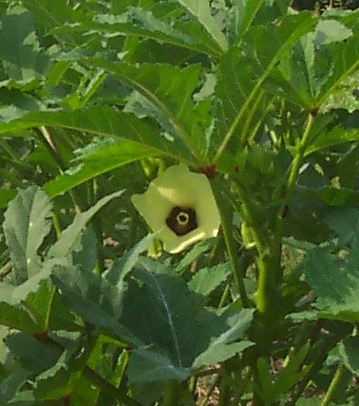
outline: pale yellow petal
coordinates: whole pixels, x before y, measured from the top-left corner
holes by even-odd
[[[171,253],[176,253],[183,250],[195,242],[213,237],[217,235],[220,223],[220,217],[213,193],[208,179],[205,175],[191,172],[186,165],[180,164],[167,169],[157,178],[151,182],[147,191],[140,195],[133,195],[132,200],[133,204],[143,217],[154,232],[157,232],[157,237],[163,242],[163,246],[165,250]],[[196,212],[198,227],[185,235],[179,236],[170,229],[166,224],[166,220],[172,209],[177,206],[193,208]]]

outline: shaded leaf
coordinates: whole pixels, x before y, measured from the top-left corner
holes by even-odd
[[[241,341],[239,342],[231,343],[227,344],[219,343],[213,345],[209,349],[202,353],[195,359],[193,364],[193,368],[199,368],[203,366],[207,366],[212,365],[223,362],[237,354],[254,345],[254,343],[250,341]]]
[[[0,51],[3,63],[10,80],[26,84],[44,75],[49,65],[49,60],[45,53],[40,50],[36,35],[33,21],[31,13],[25,9],[18,6],[9,10],[7,14],[1,18],[0,41]]]
[[[314,25],[314,21],[308,12],[295,15],[287,15],[274,25],[252,27],[247,33],[241,44],[241,48],[233,47],[225,54],[221,58],[218,65],[218,73],[216,89],[216,125],[212,145],[216,159],[219,159],[227,145],[235,134],[243,141],[249,135],[245,132],[249,130],[247,120],[254,115],[256,109],[263,109],[267,108],[267,103],[261,104],[263,83],[277,64]],[[246,115],[250,109],[250,114]]]
[[[23,384],[25,384],[30,374],[26,369],[19,368],[11,374],[0,382],[0,400],[1,404],[5,405],[9,404],[9,402],[19,390]]]
[[[48,197],[41,189],[34,186],[20,192],[9,205],[5,215],[5,219],[3,227],[12,262],[14,269],[13,277],[16,284],[20,284],[40,270],[40,259],[38,255],[38,250],[43,240],[50,231],[51,224],[49,218],[52,206]]]
[[[10,350],[14,357],[20,360],[22,366],[33,375],[37,374],[47,369],[56,363],[56,357],[52,349],[41,343],[36,339],[21,332],[8,336],[5,340],[6,345]]]
[[[190,374],[191,369],[189,368],[179,367],[174,365],[169,357],[153,350],[152,352],[150,347],[141,347],[134,350],[131,355],[128,367],[129,384],[140,383],[148,383],[162,381],[167,381],[171,379],[182,381],[186,379]]]
[[[175,140],[171,141],[162,136],[144,121],[139,119],[131,114],[127,114],[110,107],[94,107],[76,111],[50,111],[26,114],[21,119],[8,123],[0,123],[0,134],[6,132],[47,125],[53,127],[60,127],[83,132],[103,137],[110,137],[129,141],[143,150],[147,147],[153,154],[167,155],[177,160],[183,159],[191,162],[188,155],[181,145]]]
[[[124,325],[119,322],[119,317],[123,308],[123,296],[126,286],[123,284],[113,285],[104,278],[89,272],[83,272],[77,268],[74,268],[70,271],[59,271],[55,272],[52,278],[56,286],[60,289],[65,305],[75,312],[87,322],[106,330],[117,336],[121,340],[133,344],[142,345],[142,342],[133,335]]]
[[[358,353],[359,337],[353,337],[349,337],[344,339],[340,344],[340,353],[343,359],[345,365],[353,375],[359,376],[359,355]]]
[[[59,258],[68,256],[74,249],[79,240],[84,228],[94,215],[105,205],[110,201],[115,198],[120,197],[123,193],[123,191],[118,191],[106,196],[97,202],[96,204],[86,211],[81,213],[77,214],[72,224],[69,225],[62,233],[59,238],[56,242],[50,249],[48,253],[48,257]]]
[[[231,273],[231,269],[228,263],[224,263],[210,268],[202,268],[196,272],[188,283],[188,287],[193,291],[199,294],[207,297],[219,286],[226,280]]]
[[[152,352],[157,352],[161,359],[162,355],[166,354],[171,364],[177,368],[189,368],[200,354],[204,353],[201,362],[212,361],[216,355],[216,350],[220,349],[222,356],[236,353],[243,346],[231,346],[231,349],[223,347],[239,339],[250,324],[253,316],[253,310],[245,310],[233,314],[228,311],[219,316],[212,310],[204,307],[203,298],[188,290],[184,281],[178,276],[171,274],[170,270],[147,258],[141,258],[136,267],[129,275],[129,286],[125,296],[121,321],[148,346]]]
[[[343,259],[336,258],[327,247],[319,247],[312,250],[307,256],[303,264],[306,280],[313,290],[317,298],[314,304],[315,308],[319,310],[319,317],[340,320],[350,322],[357,322],[359,319],[359,304],[357,299],[359,292],[359,270],[358,241],[355,240],[348,255]]]

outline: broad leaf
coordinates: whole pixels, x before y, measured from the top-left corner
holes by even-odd
[[[4,229],[7,244],[9,248],[14,271],[13,278],[16,284],[20,284],[40,270],[40,259],[38,255],[38,251],[43,240],[49,232],[51,224],[49,220],[52,206],[48,197],[42,190],[36,187],[32,187],[20,192],[9,205],[5,214]]]
[[[181,278],[170,273],[168,269],[146,258],[141,258],[136,267],[129,275],[129,286],[125,296],[121,321],[149,347],[146,351],[159,354],[152,354],[149,358],[161,359],[166,367],[172,369],[174,374],[183,374],[183,368],[196,367],[212,362],[216,355],[216,349],[221,350],[217,357],[231,356],[250,345],[248,342],[239,346],[225,346],[239,339],[250,325],[253,315],[253,310],[245,310],[233,314],[226,312],[219,316],[215,312],[205,308],[203,298],[188,290],[185,283]],[[200,364],[196,364],[195,358],[202,354]],[[163,357],[164,353],[169,358],[165,361]]]
[[[220,157],[231,139],[236,133],[242,145],[246,140],[251,126],[251,122],[257,109],[264,109],[266,104],[261,105],[263,83],[279,61],[293,48],[303,35],[310,31],[315,23],[308,13],[301,13],[297,15],[286,15],[278,24],[261,27],[255,27],[248,31],[241,44],[241,48],[233,47],[221,57],[218,67],[218,76],[216,90],[216,128],[212,143],[213,151],[216,161]],[[256,120],[261,119],[262,112]],[[256,126],[255,122],[252,126]]]
[[[181,381],[185,380],[190,374],[190,368],[179,367],[174,365],[169,357],[153,350],[149,347],[141,347],[134,350],[131,355],[128,370],[129,384],[140,383],[147,383],[163,381],[167,381],[171,379]]]
[[[211,120],[209,113],[209,105],[206,101],[195,105],[192,97],[199,84],[201,69],[200,65],[192,65],[183,69],[166,64],[146,64],[139,66],[134,66],[121,63],[111,63],[99,60],[93,60],[93,66],[104,68],[134,89],[147,100],[147,104],[140,100],[143,110],[147,115],[156,117],[164,130],[184,144],[199,161],[203,160],[203,150],[205,146],[205,131],[210,124]]]
[[[136,345],[142,345],[142,341],[136,338],[124,325],[119,322],[119,317],[123,309],[123,296],[126,286],[122,283],[117,285],[113,285],[103,277],[94,274],[90,272],[84,272],[78,268],[74,268],[70,271],[59,271],[54,273],[53,280],[56,286],[60,289],[65,305],[75,312],[87,322],[93,325],[109,332],[121,340]]]

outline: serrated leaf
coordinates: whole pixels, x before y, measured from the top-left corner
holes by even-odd
[[[40,260],[38,254],[38,250],[43,240],[47,235],[50,230],[51,225],[49,218],[52,207],[49,197],[43,191],[37,187],[34,186],[20,192],[9,205],[5,215],[5,220],[3,225],[6,241],[9,248],[14,271],[13,277],[16,284],[20,284],[40,270]]]
[[[140,66],[127,65],[123,63],[111,63],[99,59],[91,61],[91,65],[103,68],[114,75],[137,91],[149,102],[146,106],[142,101],[142,106],[148,115],[156,117],[164,129],[177,139],[180,146],[182,142],[199,161],[203,154],[201,150],[205,147],[205,131],[210,124],[211,120],[209,109],[210,103],[204,102],[195,104],[192,97],[199,84],[201,69],[200,65],[192,65],[183,69],[167,64],[144,64]]]
[[[160,154],[155,152],[144,146],[140,145],[136,145],[127,141],[114,142],[108,145],[101,147],[86,155],[76,169],[70,170],[45,184],[43,188],[50,197],[54,197],[67,191],[79,185],[100,175],[130,163],[131,162],[148,157],[152,157]],[[81,156],[77,159],[81,161]]]
[[[35,80],[43,75],[47,68],[49,63],[47,56],[40,50],[37,40],[33,21],[31,13],[22,7],[16,6],[9,10],[7,14],[3,16],[1,20],[0,39],[0,51],[5,68],[10,80],[24,84],[28,83]]]
[[[210,7],[209,2],[201,0],[177,0],[180,4],[188,10],[198,21],[206,30],[216,44],[222,51],[226,51],[228,48],[228,44],[227,40],[220,27],[218,23],[212,15]]]
[[[210,268],[203,268],[197,271],[188,283],[188,287],[193,291],[203,296],[207,297],[219,286],[226,280],[231,273],[231,269],[228,263],[223,263]]]
[[[68,256],[73,250],[81,235],[83,230],[94,215],[105,205],[114,198],[118,198],[122,195],[124,191],[118,191],[106,196],[100,200],[88,210],[84,212],[77,214],[74,220],[62,233],[57,241],[50,249],[48,253],[48,258],[60,258]]]
[[[144,121],[139,119],[132,114],[124,113],[113,108],[109,107],[92,107],[81,110],[75,111],[51,111],[25,114],[21,119],[8,123],[0,123],[0,134],[23,129],[45,125],[58,128],[66,128],[77,131],[85,132],[102,137],[109,137],[130,142],[135,146],[143,150],[146,148],[151,151],[153,155],[162,155],[170,157],[176,160],[184,160],[191,163],[191,159],[189,153],[183,147],[183,145],[175,140],[171,141],[162,136]]]
[[[254,20],[256,15],[260,9],[264,2],[264,0],[236,0],[232,2],[232,7],[230,11],[230,16],[232,31],[237,41],[240,40],[244,33],[249,29],[252,24]]]
[[[288,358],[288,362],[284,364],[277,374],[275,378],[273,392],[280,396],[280,395],[288,392],[292,386],[299,382],[308,372],[311,367],[307,366],[300,368],[309,350],[309,344],[305,344],[295,353],[294,353]]]
[[[358,353],[359,337],[355,336],[349,337],[344,339],[339,345],[340,354],[343,360],[344,364],[349,370],[353,375],[359,376],[359,357]]]
[[[319,311],[319,317],[340,320],[353,323],[359,321],[359,303],[357,299],[359,294],[359,267],[358,246],[359,242],[355,240],[347,257],[341,260],[333,255],[328,247],[319,247],[312,250],[308,255],[303,264],[306,280],[313,290],[317,298],[314,304]]]

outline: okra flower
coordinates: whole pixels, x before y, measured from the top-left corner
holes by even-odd
[[[205,175],[191,172],[186,165],[180,164],[168,168],[161,175],[151,182],[146,192],[132,196],[132,202],[152,230],[163,243],[163,249],[173,254],[179,252],[195,242],[217,236],[220,223],[220,217],[216,203],[209,181]]]

